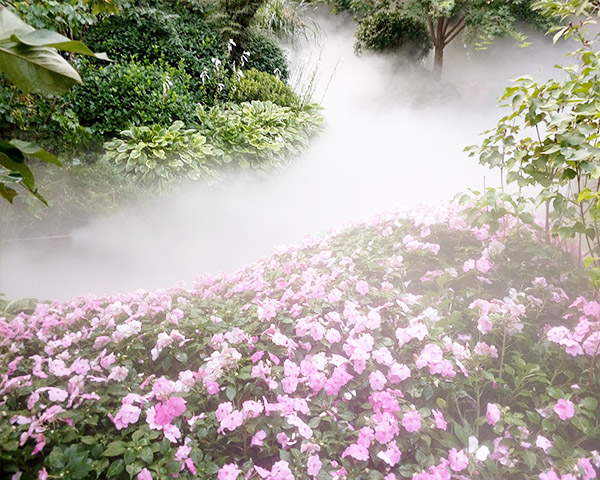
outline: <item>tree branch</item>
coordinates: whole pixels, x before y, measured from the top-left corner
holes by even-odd
[[[429,10],[427,10],[426,13],[427,17],[428,27],[430,34],[435,45],[436,38],[435,31],[432,19],[430,15]]]
[[[450,30],[446,35],[444,38],[444,44],[445,46],[449,44],[455,38],[465,29],[466,25],[464,19],[464,15]]]

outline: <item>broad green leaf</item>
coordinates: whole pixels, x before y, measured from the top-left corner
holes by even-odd
[[[53,49],[46,47],[31,47],[11,42],[1,42],[0,47],[0,70],[15,84],[24,91],[51,94],[60,94],[66,92],[75,84],[81,82],[81,78],[75,69]]]
[[[31,142],[28,142],[17,139],[12,139],[9,143],[14,146],[18,149],[23,153],[53,164],[58,166],[62,166],[62,165],[58,158]]]

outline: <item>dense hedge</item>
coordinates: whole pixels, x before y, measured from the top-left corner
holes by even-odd
[[[80,66],[80,73],[83,79],[83,83],[74,87],[67,97],[71,107],[78,117],[81,125],[85,126],[102,135],[115,135],[133,125],[148,125],[157,124],[169,126],[176,120],[189,121],[193,116],[195,109],[195,99],[190,93],[190,77],[182,67],[172,67],[162,61],[152,63],[132,60],[128,62],[103,65],[84,61]]]

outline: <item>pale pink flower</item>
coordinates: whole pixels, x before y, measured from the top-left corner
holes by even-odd
[[[152,476],[150,472],[147,468],[143,468],[139,473],[137,477],[137,480],[152,480],[153,477]]]
[[[235,410],[231,412],[231,413],[221,420],[220,425],[219,431],[227,430],[232,431],[239,427],[243,422],[243,414],[240,410]]]
[[[342,454],[342,458],[349,456],[357,460],[366,461],[369,459],[369,454],[367,448],[361,445],[356,444],[352,444],[346,448]]]
[[[468,466],[469,462],[467,455],[465,454],[463,450],[458,451],[454,448],[449,450],[449,454],[448,458],[451,469],[456,472],[464,470]]]
[[[38,480],[47,480],[48,478],[48,472],[47,472],[45,467],[38,472]]]
[[[388,443],[388,448],[384,451],[380,451],[376,456],[384,461],[384,462],[393,467],[400,461],[401,457],[401,452],[398,447],[395,441]]]
[[[403,364],[394,363],[389,367],[387,378],[392,383],[398,383],[405,380],[411,376],[411,372],[409,367]]]
[[[421,417],[418,411],[409,411],[404,414],[402,418],[402,426],[410,433],[416,432],[416,431],[420,430],[421,426]]]
[[[438,410],[434,409],[431,409],[434,417],[436,429],[437,428],[445,431],[447,428],[447,422],[446,422],[442,412]]]
[[[205,385],[208,393],[212,395],[217,394],[219,391],[219,384],[216,382],[205,378],[204,383]]]
[[[319,473],[322,467],[322,463],[319,456],[317,455],[310,455],[307,464],[307,471],[308,475],[315,476]]]
[[[326,340],[330,343],[333,344],[338,342],[341,341],[341,336],[340,332],[336,329],[335,328],[332,328],[328,329],[325,335]]]
[[[573,417],[575,412],[574,405],[572,402],[566,399],[559,399],[554,407],[554,412],[558,415],[561,420],[566,420]]]
[[[236,480],[241,472],[236,464],[231,463],[223,465],[218,473],[218,480]]]
[[[266,437],[266,433],[264,430],[260,430],[254,434],[251,440],[251,445],[254,446],[259,446],[263,445],[263,442]]]
[[[597,476],[596,472],[589,459],[586,458],[579,459],[577,464],[579,468],[581,468],[584,472],[582,479],[585,480],[590,480],[596,478]]]
[[[366,295],[369,291],[369,286],[367,282],[363,280],[359,280],[356,284],[356,290],[359,294],[364,295]]]
[[[377,370],[369,374],[369,382],[372,390],[378,391],[382,390],[387,382],[386,378],[381,371]]]
[[[109,416],[113,422],[117,431],[127,427],[131,424],[136,423],[139,419],[141,409],[135,405],[129,404],[123,404],[117,414],[114,418],[110,415]]]
[[[538,435],[536,439],[536,445],[537,447],[542,449],[545,453],[548,453],[548,449],[552,447],[553,446],[551,442],[545,437],[541,435]]]
[[[486,415],[487,421],[489,425],[496,425],[496,424],[499,420],[501,416],[501,412],[499,408],[496,404],[490,403],[487,404]]]

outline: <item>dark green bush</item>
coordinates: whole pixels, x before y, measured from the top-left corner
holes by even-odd
[[[219,82],[213,81],[214,58],[225,63],[226,55],[226,47],[215,32],[208,27],[199,15],[189,11],[179,13],[173,10],[143,9],[106,18],[103,22],[92,28],[85,38],[86,43],[93,49],[107,52],[111,58],[122,61],[128,60],[132,57],[153,62],[157,61],[163,57],[168,64],[175,67],[181,63],[185,71],[191,76],[190,85],[194,91],[206,94],[207,101],[212,98]]]
[[[300,102],[298,95],[294,93],[292,89],[275,76],[255,69],[242,72],[244,74],[234,82],[230,94],[230,100],[236,103],[249,102],[256,100],[263,101],[270,101],[280,106],[297,107]]]
[[[181,66],[177,68],[168,65],[164,62],[146,63],[134,61],[127,63],[114,63],[107,66],[101,66],[83,61],[79,70],[84,82],[75,87],[68,97],[81,125],[88,127],[95,133],[106,135],[114,135],[134,125],[150,125],[155,124],[167,126],[178,120],[185,121],[193,117],[195,98],[189,94],[190,78]]]
[[[421,59],[433,48],[427,26],[421,21],[411,17],[401,11],[380,10],[365,17],[359,24],[356,34],[355,48],[358,52],[365,50],[381,51],[399,49],[412,59]]]
[[[248,70],[253,68],[257,70],[275,75],[285,81],[287,80],[289,73],[288,61],[283,51],[272,34],[263,30],[255,29],[249,29],[245,37],[242,42],[243,49],[249,53],[245,66]]]
[[[90,132],[80,125],[76,115],[62,97],[37,94],[25,93],[2,77],[0,77],[0,131],[5,138],[15,137],[36,142],[45,148],[61,154],[71,152],[75,149],[85,147],[91,138]]]

